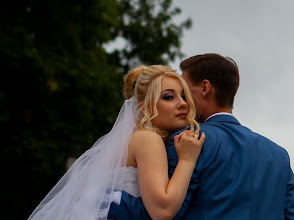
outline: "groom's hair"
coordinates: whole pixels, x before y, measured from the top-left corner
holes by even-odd
[[[237,92],[239,85],[239,72],[238,67],[236,63],[233,59],[219,55],[219,54],[210,53],[206,54],[193,56],[184,60],[180,63],[180,67],[182,71],[186,71],[191,81],[195,85],[197,85],[206,79],[211,83],[215,90],[215,99],[217,104],[221,107],[226,107],[233,108],[234,98]]]

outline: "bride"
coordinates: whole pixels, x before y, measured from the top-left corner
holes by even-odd
[[[111,202],[120,203],[122,189],[135,197],[141,196],[147,211],[152,219],[171,219],[181,207],[187,191],[191,176],[201,150],[205,137],[203,133],[198,141],[199,125],[194,120],[196,113],[190,92],[184,80],[174,71],[170,67],[158,65],[140,66],[130,71],[125,78],[124,94],[127,100],[123,104],[117,119],[111,131],[102,137],[87,151],[79,158],[39,205],[29,218],[33,220],[46,219],[64,220],[69,219],[86,220],[106,219]],[[168,168],[165,144],[173,133],[190,125],[191,130],[185,130],[174,138],[175,146],[178,157],[178,163],[172,178],[168,179]]]

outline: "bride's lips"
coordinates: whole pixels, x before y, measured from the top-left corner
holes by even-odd
[[[179,113],[181,114],[177,114],[176,117],[185,118],[187,117],[187,113]]]

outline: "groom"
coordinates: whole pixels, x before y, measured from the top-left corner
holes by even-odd
[[[191,57],[181,62],[182,76],[186,81],[191,91],[197,111],[196,121],[200,122],[201,131],[207,135],[192,177],[184,203],[174,219],[187,219],[236,220],[267,220],[294,219],[294,177],[290,165],[289,156],[285,150],[266,138],[241,125],[232,113],[234,98],[239,85],[239,74],[237,65],[232,59],[216,54],[205,54]],[[112,204],[109,214],[110,219],[151,219],[143,205],[141,198],[135,198],[123,192],[122,200],[120,205]],[[172,175],[177,164],[177,155],[175,150],[172,136],[169,141],[167,149],[170,176]]]

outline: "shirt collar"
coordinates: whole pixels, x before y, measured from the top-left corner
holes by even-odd
[[[233,117],[235,116],[231,113],[225,112],[218,112],[220,113],[216,113],[208,117],[205,121],[205,122],[211,118],[218,115],[229,115]]]

